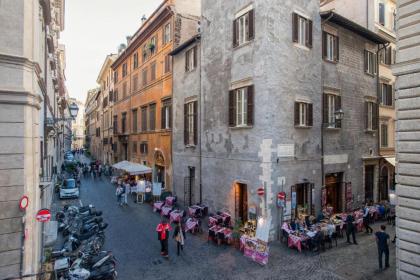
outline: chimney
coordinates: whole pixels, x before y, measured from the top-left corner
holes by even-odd
[[[118,54],[119,54],[125,50],[126,49],[126,45],[123,43],[121,43],[118,48]]]
[[[130,44],[132,37],[133,36],[126,36],[127,46]]]

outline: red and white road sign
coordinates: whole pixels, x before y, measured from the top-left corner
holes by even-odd
[[[257,190],[257,194],[260,196],[263,196],[265,192],[263,187],[259,187]]]
[[[51,213],[49,209],[42,209],[40,210],[39,210],[36,216],[36,220],[39,222],[48,222],[51,218]]]
[[[285,200],[286,195],[285,192],[279,192],[277,197],[278,197],[279,200]]]
[[[22,197],[19,202],[19,206],[21,210],[25,210],[27,207],[29,203],[29,198],[25,195],[23,196]]]

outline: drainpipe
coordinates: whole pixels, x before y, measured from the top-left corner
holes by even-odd
[[[199,84],[200,86],[198,98],[199,110],[199,115],[198,113],[199,120],[198,125],[199,123],[199,130],[198,128],[199,134],[199,144],[198,142],[199,148],[199,177],[200,183],[199,181],[199,186],[200,204],[202,204],[202,117],[201,117],[203,112],[202,108],[205,104],[201,102],[202,95],[201,97],[202,91],[202,61],[201,34],[200,36],[200,40],[196,40],[200,45],[200,56],[199,60],[200,62],[199,69],[200,67]]]

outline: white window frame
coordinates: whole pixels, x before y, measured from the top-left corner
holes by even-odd
[[[299,102],[299,126],[301,127],[305,127],[307,126],[308,116],[308,110],[309,104],[305,102]]]
[[[389,127],[388,123],[383,122],[383,123],[380,124],[380,147],[383,148],[388,148],[389,146],[389,138],[388,133]],[[384,141],[383,134],[383,126],[387,127],[386,128],[386,135],[385,133],[386,139],[386,145],[383,145],[383,139]]]
[[[328,128],[335,128],[336,126],[335,108],[336,106],[336,96],[331,94],[327,94],[328,102]]]
[[[194,136],[195,138],[194,131],[194,102],[189,102],[188,104],[187,102],[188,112],[187,110],[188,128],[188,145],[194,145]]]
[[[326,59],[329,61],[335,61],[336,53],[335,55],[336,50],[335,46],[336,42],[336,36],[333,35],[326,32],[327,39],[326,40]]]
[[[169,117],[170,113],[169,106],[165,106],[164,108],[165,120],[165,129],[170,129],[170,119],[169,121],[170,115]]]
[[[307,23],[308,19],[307,18],[302,16],[298,14],[298,27],[297,25],[298,31],[298,41],[297,43],[302,46],[305,46],[306,48],[306,39],[307,41],[306,34]]]
[[[367,50],[367,57],[368,55],[367,62],[367,67],[366,72],[371,75],[375,75],[376,73],[376,65],[374,65],[375,60],[374,57],[375,53],[371,51]]]
[[[371,102],[368,102],[367,109],[368,113],[367,111],[368,119],[368,125],[367,130],[369,131],[373,131],[373,104],[375,103]]]
[[[249,42],[248,38],[249,28],[249,13],[246,13],[242,15],[238,17],[237,17],[238,33],[238,44],[239,46]]]
[[[167,23],[164,28],[164,36],[163,41],[164,39],[164,44],[166,44],[170,42],[171,40],[171,23]]]
[[[188,50],[187,49],[186,56],[188,57],[188,61],[187,70],[189,72],[194,70],[195,68],[194,62],[195,50],[196,48],[194,47],[192,48]]]
[[[247,108],[248,104],[247,95],[247,88],[240,88],[235,91],[236,114],[235,119],[236,117],[236,126],[239,127],[247,126],[248,117],[247,114]]]

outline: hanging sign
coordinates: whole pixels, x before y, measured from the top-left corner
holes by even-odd
[[[40,210],[39,210],[36,216],[36,220],[39,222],[48,222],[51,218],[51,213],[49,209],[42,209]]]
[[[22,196],[22,197],[19,202],[19,207],[22,211],[26,210],[26,209],[28,206],[29,202],[29,198],[26,195]]]
[[[277,196],[277,207],[282,208],[286,207],[285,206],[286,195],[285,192],[279,192]]]
[[[259,187],[257,190],[257,194],[260,196],[263,196],[265,192],[263,187]]]

